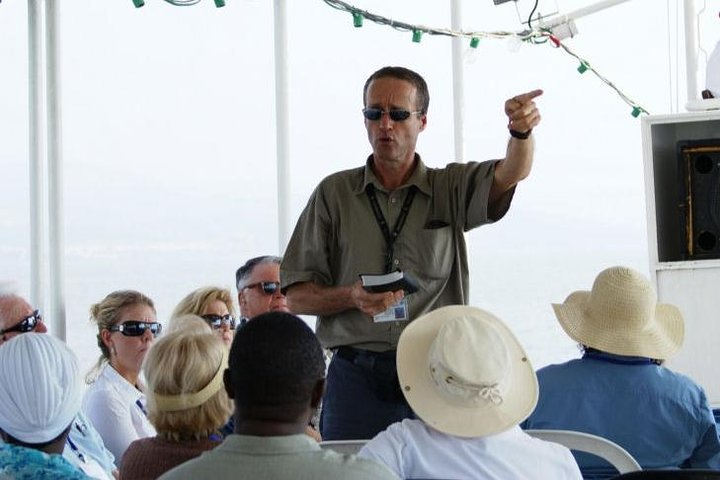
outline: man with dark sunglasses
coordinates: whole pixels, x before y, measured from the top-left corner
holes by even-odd
[[[30,304],[21,297],[13,294],[4,294],[0,296],[0,345],[14,337],[20,334],[32,331],[38,333],[46,333],[47,329],[38,310],[32,308]]]
[[[114,456],[106,449],[100,436],[90,421],[80,411],[75,418],[65,443],[63,457],[89,475],[95,478],[113,478],[117,471],[114,461]],[[35,309],[23,298],[13,293],[0,293],[0,348],[14,337],[28,332],[47,333],[47,328],[39,311]]]
[[[516,185],[530,173],[534,149],[533,129],[541,122],[534,99],[543,93],[537,89],[508,99],[504,105],[509,135],[505,158],[483,162],[454,163],[441,168],[428,168],[416,151],[416,141],[427,125],[429,100],[427,83],[419,74],[403,67],[385,67],[372,74],[364,85],[362,115],[372,151],[364,166],[327,176],[316,188],[297,223],[281,264],[282,289],[288,297],[288,306],[293,313],[318,315],[317,334],[324,346],[336,351],[329,368],[320,427],[324,440],[371,438],[390,424],[414,415],[399,389],[394,355],[401,332],[409,321],[441,306],[468,303],[469,282],[468,259],[463,232],[501,219],[509,209]],[[386,274],[399,269],[417,278],[419,290],[406,298],[402,290],[373,293],[365,291],[357,277],[361,274]]]
[[[282,258],[275,256],[266,255],[255,257],[250,259],[236,271],[236,285],[238,293],[238,304],[240,309],[241,325],[258,315],[272,311],[288,312],[285,295],[281,292],[279,268]]]

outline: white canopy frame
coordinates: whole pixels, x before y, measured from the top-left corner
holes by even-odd
[[[53,334],[64,340],[66,336],[65,289],[64,268],[62,122],[60,69],[61,65],[60,26],[60,0],[28,0],[29,143],[31,250],[31,302],[46,311]],[[290,216],[291,204],[290,200],[289,119],[287,51],[287,0],[274,0],[275,95],[276,113],[276,140],[278,223],[278,236],[279,251],[284,251],[291,233]],[[453,113],[455,159],[464,161],[464,71],[461,39],[455,37],[452,41]],[[688,99],[697,98],[697,43],[694,0],[684,0],[687,89]],[[624,2],[629,0],[604,0],[567,14],[543,20],[544,26],[559,25]],[[462,26],[461,0],[451,0],[451,28],[460,30]]]

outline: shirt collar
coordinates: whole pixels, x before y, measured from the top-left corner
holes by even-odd
[[[130,403],[134,403],[138,400],[144,400],[145,395],[123,377],[108,363],[105,366],[101,374],[110,384],[114,386],[122,398]]]
[[[216,448],[229,449],[247,454],[258,455],[270,455],[318,451],[321,449],[317,442],[305,434],[301,434],[282,436],[273,436],[265,437],[246,435],[232,434],[225,438],[222,444]]]
[[[653,361],[649,358],[637,356],[629,356],[613,354],[607,352],[595,351],[590,352],[584,352],[582,359],[592,359],[612,363],[630,365],[648,365],[653,364]]]
[[[431,190],[429,181],[427,175],[427,168],[423,162],[419,154],[415,153],[416,167],[410,177],[401,188],[413,185],[417,187],[420,191],[429,196],[431,195]],[[376,176],[371,167],[373,155],[368,155],[364,169],[364,175],[362,184],[358,186],[355,191],[356,194],[364,194],[366,188],[368,184],[373,184],[376,190],[387,191]]]

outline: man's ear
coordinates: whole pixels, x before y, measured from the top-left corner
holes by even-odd
[[[427,125],[427,114],[422,114],[421,121],[422,125],[420,129],[420,131],[424,131]]]
[[[325,378],[320,378],[315,384],[312,391],[311,398],[311,408],[316,409],[320,406],[325,390],[325,385],[326,383]]]
[[[223,374],[223,383],[227,394],[230,399],[234,399],[234,391],[231,384],[231,380],[230,369],[226,368]]]
[[[238,293],[238,304],[241,316],[245,316],[245,312],[247,304],[247,299],[245,293],[245,291],[242,291]]]

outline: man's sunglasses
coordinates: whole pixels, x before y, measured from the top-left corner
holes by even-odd
[[[236,320],[229,314],[224,315],[212,314],[206,314],[201,316],[210,326],[211,328],[216,330],[227,324],[231,330],[235,329],[236,324]]]
[[[387,114],[391,120],[396,122],[401,121],[407,120],[412,114],[422,113],[422,111],[415,111],[411,112],[407,110],[399,109],[395,109],[387,111],[377,108],[364,108],[362,111],[365,118],[371,121],[376,121],[381,119],[382,115]]]
[[[162,325],[157,322],[147,322],[141,321],[129,320],[117,325],[113,325],[107,329],[112,332],[119,332],[126,336],[132,337],[141,336],[149,329],[154,337],[161,333],[162,329]]]
[[[14,332],[26,333],[32,331],[36,328],[38,323],[42,322],[42,317],[39,310],[35,310],[32,314],[25,317],[17,324],[14,326],[6,329],[0,330],[0,335],[4,335],[5,333]]]
[[[250,284],[244,287],[244,289],[249,289],[253,288],[260,287],[264,294],[268,295],[272,295],[278,290],[280,286],[279,282],[258,282],[256,283]]]

